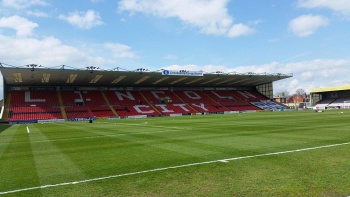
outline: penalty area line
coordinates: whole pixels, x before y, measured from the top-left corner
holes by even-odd
[[[350,141],[346,143],[334,144],[315,147],[285,151],[268,153],[255,155],[237,157],[224,159],[215,160],[182,165],[159,168],[148,170],[127,173],[108,176],[89,179],[77,181],[68,182],[55,184],[51,184],[33,187],[19,189],[0,192],[0,195],[14,193],[38,189],[41,189],[61,186],[72,185],[91,182],[96,181],[109,179],[134,175],[160,171],[165,171],[165,170],[181,168],[200,165],[216,163],[220,162],[221,163],[229,163],[229,161],[245,159],[260,157],[283,154],[299,152],[320,149],[334,147],[348,145],[350,145]]]
[[[28,135],[30,132],[29,127],[28,129],[28,125],[26,128],[27,130]]]

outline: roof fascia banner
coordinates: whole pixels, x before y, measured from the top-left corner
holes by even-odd
[[[163,70],[162,73],[162,75],[169,75],[184,76],[203,76],[203,72],[201,71],[183,71],[167,70]]]

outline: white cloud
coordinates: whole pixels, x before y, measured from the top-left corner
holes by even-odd
[[[62,64],[81,65],[100,65],[113,60],[96,56],[93,52],[90,53],[86,50],[63,44],[61,41],[54,37],[46,37],[41,39],[35,38],[31,36],[33,32],[34,28],[38,27],[38,24],[32,22],[25,18],[17,16],[13,16],[7,17],[0,18],[0,28],[10,28],[15,30],[17,36],[7,35],[2,35],[0,31],[0,56],[3,62],[16,65],[23,65],[31,63],[36,63],[49,66],[54,66]],[[86,47],[90,49],[94,47]]]
[[[236,26],[233,25],[233,18],[228,13],[228,7],[227,9],[228,0],[178,0],[176,1],[160,0],[149,1],[145,0],[123,0],[119,2],[119,10],[124,11],[128,11],[132,13],[139,12],[165,18],[176,18],[188,25],[199,28],[201,33],[217,35],[224,35],[232,37],[235,37],[252,33],[253,30],[245,25],[239,24]],[[242,31],[242,27],[246,28]]]
[[[24,9],[29,7],[38,5],[39,6],[45,6],[49,4],[44,0],[2,0],[2,4],[6,7],[9,7],[17,9]]]
[[[112,51],[113,56],[119,58],[134,58],[136,57],[135,53],[131,51],[131,47],[118,43],[106,43],[105,42],[104,47]]]
[[[2,62],[18,66],[33,63],[44,65],[50,67],[64,64],[76,67],[87,65],[99,65],[114,64],[118,62],[123,58],[138,58],[129,46],[117,43],[93,44],[85,44],[82,46],[72,46],[64,44],[58,39],[52,36],[41,38],[36,37],[38,36],[32,36],[33,30],[38,25],[27,19],[17,16],[12,16],[5,18],[7,17],[0,18],[0,29],[4,27],[14,29],[16,32],[16,36],[4,34],[0,30],[0,56]],[[109,50],[112,54],[110,56]]]
[[[290,21],[289,25],[289,29],[296,35],[301,37],[305,37],[313,34],[321,27],[326,26],[329,24],[329,20],[326,18],[322,16],[316,15],[302,15]]]
[[[197,71],[203,71],[207,73],[213,73],[211,72],[221,71],[223,72],[228,70],[229,69],[224,66],[208,65],[202,66],[191,64],[189,65],[172,65],[164,67],[163,69],[172,70],[180,70]]]
[[[325,87],[329,87],[345,85],[350,85],[350,78],[348,77],[350,74],[350,59],[316,59],[316,60],[297,62],[285,64],[274,62],[273,63],[259,66],[245,67],[238,67],[244,71],[257,69],[260,73],[263,69],[264,71],[272,73],[293,73],[293,77],[289,79],[278,81],[274,83],[274,87],[275,91],[289,91],[292,95],[297,89],[302,88],[308,92],[315,88]],[[336,81],[333,79],[337,79]]]
[[[309,80],[314,78],[315,77],[315,73],[311,71],[304,71],[306,72],[302,72],[300,75],[301,79],[304,80]]]
[[[233,25],[231,29],[230,29],[228,33],[228,37],[237,37],[245,35],[247,35],[255,33],[255,30],[245,25],[241,24],[236,24],[234,25]]]
[[[49,15],[47,13],[39,11],[29,11],[28,10],[27,15],[31,16],[40,17],[49,17]]]
[[[108,43],[110,44],[100,45],[95,50],[95,47],[91,45],[87,45],[79,47],[70,46],[62,43],[60,40],[54,37],[48,37],[41,39],[22,37],[14,37],[4,36],[0,34],[0,57],[2,57],[2,62],[18,66],[24,65],[32,63],[44,65],[49,67],[61,65],[67,65],[78,68],[87,65],[95,65],[97,66],[109,64],[115,64],[121,58],[134,58],[136,57],[129,47],[125,45]],[[104,46],[113,52],[114,56],[108,56],[105,50],[100,51]],[[96,54],[102,55],[100,57]]]
[[[32,34],[34,28],[38,27],[38,24],[32,22],[26,19],[19,16],[13,16],[9,17],[4,17],[0,18],[0,28],[10,28],[16,30],[16,35],[19,36],[28,36]]]
[[[299,7],[310,8],[325,8],[330,9],[345,16],[350,17],[350,1],[348,0],[300,0],[298,1],[298,5]]]
[[[89,29],[95,26],[104,24],[102,21],[100,16],[99,13],[98,13],[93,10],[89,10],[85,13],[76,11],[71,13],[67,16],[63,15],[60,15],[59,18],[60,19],[67,21],[70,24],[79,28],[84,29]]]
[[[0,43],[2,43],[0,46],[0,55],[3,59],[4,62],[17,65],[23,65],[31,63],[35,63],[45,65],[55,66],[63,64],[76,64],[97,63],[94,59],[87,54],[74,47],[62,44],[61,41],[53,37],[48,37],[43,39],[39,39],[23,37],[9,37],[0,35]]]

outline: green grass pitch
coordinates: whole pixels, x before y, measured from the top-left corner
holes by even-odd
[[[96,120],[92,124],[85,122],[73,122],[15,125],[0,125],[0,195],[9,196],[350,196],[350,110],[334,110],[321,113],[309,111],[278,112],[270,113],[244,113],[234,114],[154,118],[140,119]]]

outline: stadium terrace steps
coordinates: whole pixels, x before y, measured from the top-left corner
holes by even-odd
[[[150,102],[142,92],[139,92],[143,99],[151,106],[152,106],[152,107],[158,114],[162,114],[161,113],[155,106],[150,103]]]
[[[61,92],[59,91],[57,91],[58,100],[60,105],[62,115],[63,119],[67,120],[68,119],[67,116],[66,112],[63,106],[63,102]]]
[[[114,116],[118,116],[117,112],[114,110],[109,101],[106,95],[102,90],[101,92],[103,97],[109,107],[109,108],[112,112],[114,115]],[[97,117],[99,117],[98,115]]]
[[[61,107],[61,111],[63,119],[68,120],[67,114],[64,107],[61,106],[60,109]]]
[[[7,118],[5,117],[9,117],[9,111],[10,113],[9,109],[11,98],[11,91],[8,90],[6,93],[7,97],[6,95],[6,99],[5,102],[7,103],[4,103],[5,108],[4,109],[4,113],[2,117],[0,118],[5,119]]]

